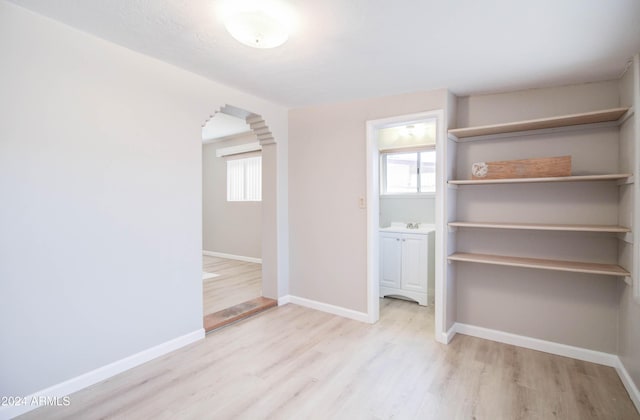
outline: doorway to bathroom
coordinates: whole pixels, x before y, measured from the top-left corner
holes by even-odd
[[[367,122],[367,173],[368,299],[368,314],[371,322],[376,322],[381,311],[408,307],[412,313],[424,316],[426,328],[433,328],[437,331],[442,318],[439,279],[444,268],[439,266],[444,259],[442,191],[446,184],[443,176],[444,157],[440,153],[444,139],[442,110],[371,121]]]

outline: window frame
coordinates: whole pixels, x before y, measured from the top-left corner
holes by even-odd
[[[420,156],[422,152],[436,151],[436,145],[434,145],[406,148],[379,150],[379,156],[380,160],[379,165],[379,194],[380,198],[400,198],[420,198],[435,197],[437,191],[429,192],[421,192],[421,175],[420,171],[421,163],[421,158]],[[395,154],[410,154],[414,152],[417,156],[417,187],[415,192],[393,193],[387,193],[387,160],[385,159],[386,155]]]

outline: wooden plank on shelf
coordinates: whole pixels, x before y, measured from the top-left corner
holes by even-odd
[[[630,108],[616,108],[590,112],[553,117],[498,124],[471,127],[454,129],[449,130],[449,134],[454,136],[459,139],[464,138],[488,135],[492,135],[525,131],[546,129],[588,124],[618,121]]]
[[[478,263],[496,265],[559,271],[607,275],[623,277],[629,276],[630,273],[618,265],[612,264],[593,263],[532,258],[469,253],[454,253],[448,257],[448,260],[453,261],[471,262]]]
[[[524,178],[492,179],[457,180],[449,180],[448,183],[454,185],[472,185],[495,184],[524,183],[539,183],[562,182],[577,182],[600,181],[608,181],[625,179],[630,177],[633,174],[625,173],[623,174],[612,174],[590,175],[559,177]]]
[[[552,157],[500,161],[486,162],[477,162],[472,165],[472,179],[500,179],[523,178],[558,177],[564,177],[571,176],[571,156]]]
[[[615,225],[598,225],[576,224],[551,224],[529,223],[477,222],[471,222],[457,221],[455,222],[449,222],[448,226],[452,227],[473,228],[505,229],[520,230],[560,231],[577,232],[591,232],[614,233],[624,233],[631,232],[631,228]]]

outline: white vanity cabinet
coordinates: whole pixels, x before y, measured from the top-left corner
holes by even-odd
[[[421,305],[426,306],[428,301],[429,243],[427,233],[414,233],[380,232],[380,297],[392,295],[409,298],[416,301]]]

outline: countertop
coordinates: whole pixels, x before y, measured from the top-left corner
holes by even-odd
[[[435,231],[435,225],[431,224],[426,224],[420,223],[418,228],[407,228],[407,223],[393,222],[392,221],[391,226],[378,228],[380,232],[402,233],[423,234],[428,234]]]

